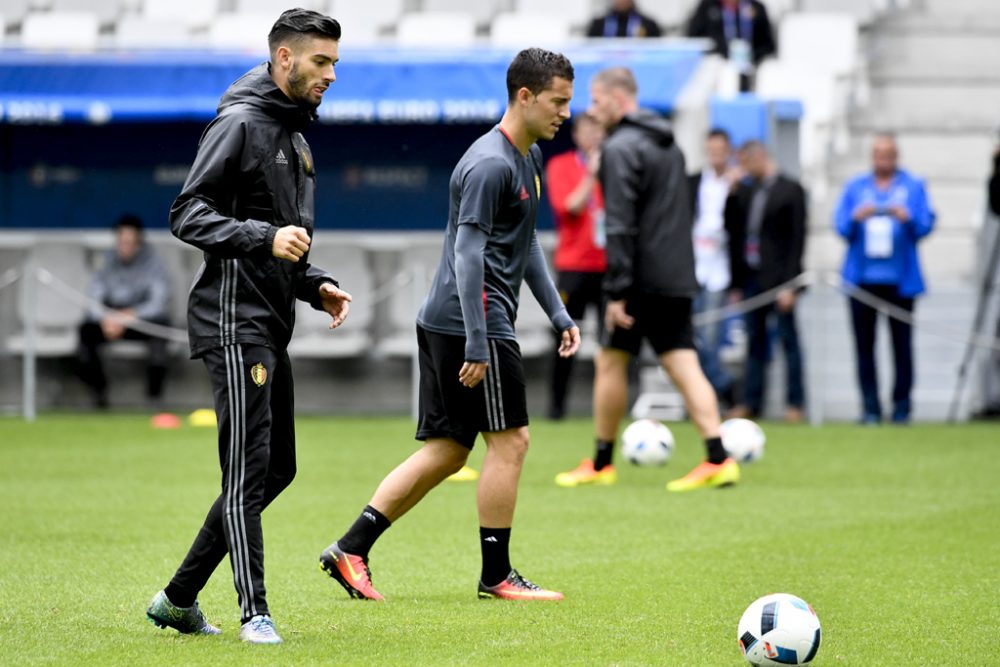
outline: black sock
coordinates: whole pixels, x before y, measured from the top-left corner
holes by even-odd
[[[594,469],[599,471],[606,466],[611,465],[613,457],[614,440],[603,440],[599,438],[595,440],[596,444],[596,451],[594,459]]]
[[[359,556],[366,559],[371,548],[384,531],[390,527],[391,523],[384,515],[370,505],[366,506],[347,533],[337,541],[339,546],[346,553]]]
[[[170,582],[164,590],[167,600],[176,607],[183,608],[189,608],[196,602],[196,595],[192,594],[188,591],[182,590]]]
[[[723,446],[721,437],[715,437],[704,440],[707,452],[707,458],[709,462],[715,464],[721,463],[729,456]]]
[[[480,527],[480,540],[482,556],[482,567],[481,582],[487,586],[494,586],[505,580],[512,569],[509,558],[509,544],[511,528],[488,528]]]

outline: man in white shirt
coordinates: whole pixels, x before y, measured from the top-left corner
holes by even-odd
[[[695,314],[716,311],[725,305],[731,280],[728,252],[728,236],[724,223],[725,204],[733,185],[741,176],[739,168],[732,164],[732,153],[730,139],[726,131],[716,128],[708,133],[705,144],[706,164],[700,173],[688,176],[694,215],[693,235],[696,277],[700,289],[693,305]],[[725,319],[719,318],[698,325],[695,330],[698,353],[702,368],[716,392],[721,404],[730,405],[733,400],[733,379],[720,360],[720,350],[724,336]]]

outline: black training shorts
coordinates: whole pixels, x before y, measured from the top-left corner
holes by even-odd
[[[636,320],[633,327],[628,330],[617,328],[611,333],[602,327],[601,342],[602,346],[624,351],[634,355],[639,355],[642,339],[646,337],[657,355],[677,349],[695,349],[691,319],[692,299],[688,297],[677,297],[648,294],[640,294],[626,300],[626,312]]]
[[[459,372],[465,361],[465,337],[431,332],[417,325],[419,355],[419,416],[416,439],[450,438],[471,449],[479,432],[495,432],[528,425],[524,373],[519,346],[515,340],[488,339],[489,358],[487,372],[482,382],[471,390],[459,382]]]

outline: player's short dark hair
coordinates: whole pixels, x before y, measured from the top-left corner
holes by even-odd
[[[731,144],[731,138],[729,134],[725,129],[718,127],[713,127],[708,133],[706,138],[709,139],[716,138],[720,138],[724,140],[727,144]]]
[[[631,97],[636,97],[638,93],[638,84],[632,71],[625,67],[610,67],[597,72],[591,81],[605,88],[621,90]]]
[[[338,42],[341,37],[341,27],[338,21],[330,17],[315,11],[298,8],[293,8],[282,13],[272,27],[268,37],[268,44],[272,57],[279,46],[301,41],[308,36],[327,38]]]
[[[742,144],[739,149],[740,152],[745,154],[761,152],[766,156],[770,156],[770,152],[766,146],[762,141],[755,139],[750,139]]]
[[[507,70],[506,80],[509,103],[514,100],[519,89],[524,88],[528,89],[532,94],[537,95],[550,86],[554,78],[559,77],[572,82],[574,78],[574,70],[570,61],[564,55],[539,48],[529,48],[521,51],[516,55]]]
[[[113,226],[113,230],[117,232],[119,230],[123,228],[128,227],[135,229],[139,233],[143,232],[144,226],[142,220],[137,216],[133,214],[124,214],[117,220]]]

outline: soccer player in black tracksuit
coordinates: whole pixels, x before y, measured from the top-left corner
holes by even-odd
[[[341,29],[335,20],[314,12],[297,9],[282,13],[269,34],[270,62],[259,65],[235,82],[222,97],[217,116],[204,132],[195,161],[181,193],[171,208],[170,221],[174,235],[204,251],[204,261],[190,293],[188,314],[191,357],[203,359],[211,378],[218,424],[222,488],[190,550],[168,586],[153,599],[146,614],[154,623],[188,633],[216,634],[220,631],[207,623],[195,599],[221,560],[229,553],[241,610],[241,639],[253,643],[279,643],[265,598],[261,512],[291,481],[296,471],[291,367],[286,351],[292,332],[296,298],[332,315],[332,329],[346,318],[350,297],[329,274],[307,262],[314,225],[315,170],[310,150],[301,133],[311,122],[325,90],[334,81]]]
[[[595,366],[594,399],[595,457],[583,460],[577,468],[557,475],[556,483],[570,488],[584,484],[610,485],[618,480],[612,464],[614,441],[627,404],[627,369],[630,358],[639,354],[643,337],[649,341],[661,365],[681,394],[690,417],[704,439],[707,459],[685,476],[666,485],[671,492],[734,484],[739,478],[739,466],[727,455],[719,436],[720,418],[715,393],[702,370],[695,350],[691,317],[692,299],[697,290],[692,235],[692,209],[689,203],[684,161],[668,122],[653,112],[638,107],[638,86],[630,69],[616,67],[599,71],[592,80],[590,114],[606,127],[609,135],[603,144],[599,179],[604,193],[607,230],[607,268],[603,285],[606,302],[605,328]]]
[[[426,444],[386,476],[351,528],[321,553],[322,567],[356,599],[382,600],[372,585],[368,564],[369,550],[389,525],[410,510],[436,485],[463,467],[480,432],[487,447],[477,491],[482,567],[477,595],[482,599],[560,600],[563,594],[537,587],[511,567],[508,548],[520,474],[529,439],[523,367],[514,327],[521,284],[525,281],[561,336],[563,357],[576,353],[581,336],[555,289],[535,233],[535,220],[541,192],[541,150],[533,144],[539,139],[551,139],[569,114],[573,74],[572,65],[564,56],[539,49],[527,49],[516,55],[507,72],[508,105],[500,123],[470,146],[453,171],[450,182],[450,209],[442,257],[429,293],[417,317],[420,383],[418,439]]]

